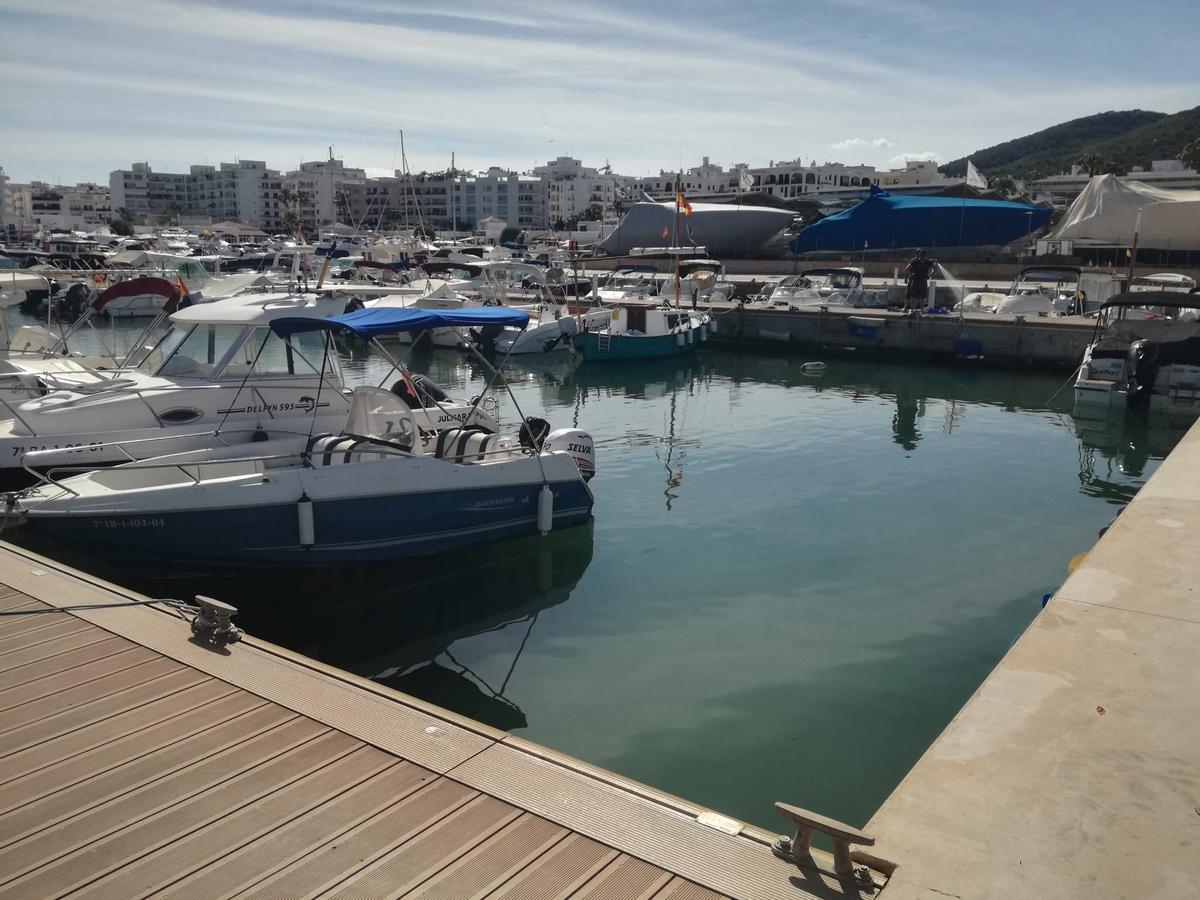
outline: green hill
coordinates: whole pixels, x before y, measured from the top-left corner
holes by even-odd
[[[1005,174],[1019,177],[1032,171],[1049,174],[1065,171],[1084,154],[1095,152],[1124,166],[1147,165],[1153,159],[1174,158],[1187,141],[1200,135],[1200,107],[1171,115],[1143,110],[1111,111],[1077,119],[973,153],[969,156],[978,169],[989,176]],[[940,170],[949,175],[958,176],[965,174],[967,157],[947,162]]]

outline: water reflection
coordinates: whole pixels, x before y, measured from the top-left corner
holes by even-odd
[[[593,552],[593,527],[589,525],[459,553],[417,558],[397,565],[328,567],[304,573],[188,579],[186,592],[212,594],[239,607],[238,623],[248,631],[310,657],[369,678],[505,730],[528,727],[526,715],[505,691],[541,613],[568,601],[589,566]],[[456,655],[455,644],[489,642],[503,648],[515,640],[517,644],[498,675],[484,675]],[[137,573],[103,573],[152,596],[183,596],[180,581],[139,577]],[[103,572],[103,562],[91,559],[86,568]]]
[[[1193,424],[1193,420],[1135,414],[1122,409],[1097,411],[1095,416],[1072,414],[1067,421],[1079,440],[1079,480],[1081,493],[1123,506],[1130,501],[1144,482],[1144,475],[1150,461],[1164,459]]]

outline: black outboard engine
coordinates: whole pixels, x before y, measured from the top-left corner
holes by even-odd
[[[482,356],[489,361],[494,359],[496,354],[496,340],[503,331],[503,326],[497,325],[487,325],[477,329],[473,329],[471,333],[475,341],[476,347]]]
[[[1127,357],[1128,382],[1127,387],[1127,406],[1131,409],[1147,409],[1159,367],[1159,347],[1155,342],[1140,338],[1131,344]]]
[[[540,452],[545,441],[551,430],[550,423],[543,419],[531,416],[526,418],[519,429],[519,440],[521,445],[527,449]]]
[[[425,408],[435,406],[437,402],[444,402],[449,399],[447,394],[434,382],[424,374],[411,374],[408,380],[402,379],[395,382],[391,389],[394,394],[399,397],[411,408]]]

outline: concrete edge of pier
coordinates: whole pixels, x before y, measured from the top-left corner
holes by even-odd
[[[879,853],[901,863],[884,892],[888,900],[923,897],[986,898],[1083,897],[1174,898],[1200,896],[1200,602],[1200,560],[1193,539],[1200,530],[1200,426],[1191,429],[869,822]]]

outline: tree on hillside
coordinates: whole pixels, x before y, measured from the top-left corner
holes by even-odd
[[[1090,152],[1083,155],[1075,163],[1085,170],[1090,178],[1104,171],[1109,164],[1100,153]]]
[[[1185,144],[1178,155],[1178,159],[1187,167],[1195,171],[1200,172],[1200,138],[1195,138]]]
[[[1017,193],[1017,188],[1014,179],[1006,174],[989,177],[988,184],[989,189],[1007,197]]]

